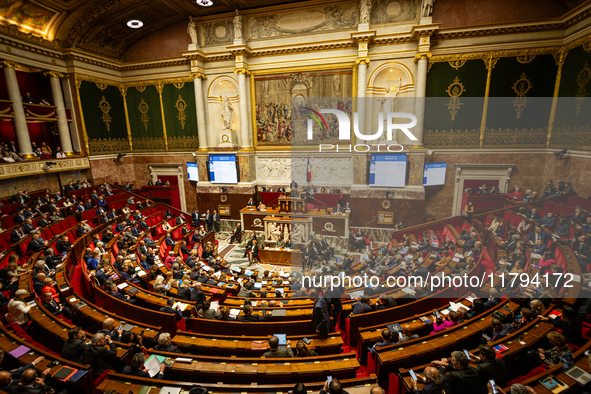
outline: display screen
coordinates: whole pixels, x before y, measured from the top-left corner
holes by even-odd
[[[423,186],[444,185],[445,183],[446,167],[446,163],[442,162],[438,163],[425,163],[424,170]]]
[[[215,183],[234,184],[238,183],[236,160],[236,155],[209,155],[209,165],[210,179],[211,183]]]
[[[188,161],[187,166],[188,180],[198,182],[199,180],[197,163],[189,163]]]
[[[370,186],[390,187],[404,187],[406,178],[406,168],[407,164],[406,157],[406,153],[400,154],[371,154],[370,160],[369,183]]]

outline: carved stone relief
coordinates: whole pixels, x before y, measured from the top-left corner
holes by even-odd
[[[291,178],[291,158],[286,158],[257,158],[257,179],[267,181],[280,181],[287,184]]]
[[[234,38],[234,26],[232,20],[227,20],[223,21],[219,21],[208,23],[203,23],[202,28],[205,45],[210,45],[226,43],[232,42]]]

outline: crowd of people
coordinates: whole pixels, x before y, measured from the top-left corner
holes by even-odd
[[[67,156],[59,146],[54,150],[48,146],[46,142],[42,142],[39,146],[36,142],[31,142],[33,154],[37,158],[42,160],[61,159],[65,159]],[[14,141],[10,141],[1,143],[1,153],[3,162],[11,163],[16,162],[26,161],[28,160],[23,153],[19,151]]]

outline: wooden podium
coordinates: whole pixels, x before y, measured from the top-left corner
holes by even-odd
[[[306,212],[306,203],[304,199],[293,197],[281,197],[278,199],[279,205],[279,211],[287,213],[289,212],[304,213]]]

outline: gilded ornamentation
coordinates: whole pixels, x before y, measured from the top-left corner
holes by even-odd
[[[576,115],[579,115],[580,110],[582,106],[584,100],[587,94],[586,87],[589,82],[591,76],[591,72],[588,62],[585,62],[583,69],[579,73],[577,79],[577,83],[579,88],[575,97],[577,97],[576,102]]]
[[[532,128],[518,129],[519,128],[511,129],[493,129],[487,127],[485,131],[484,148],[541,148],[546,146],[546,140],[547,128],[545,127],[536,129]]]
[[[148,137],[144,138],[133,138],[133,145],[134,151],[161,151],[165,150],[165,140],[161,137]]]
[[[524,54],[516,57],[519,63],[526,64],[534,60],[536,56],[536,55],[528,53],[526,53]]]
[[[140,85],[136,86],[136,89],[141,93],[143,93],[145,90],[147,86],[145,85]]]
[[[591,128],[588,126],[579,126],[577,127],[559,127],[554,129],[551,137],[550,146],[552,148],[568,148],[582,150],[591,150]]]
[[[447,148],[452,149],[459,148],[472,149],[479,148],[480,133],[480,129],[461,129],[441,130],[435,129],[437,130],[425,130],[423,143],[426,148]]]
[[[582,46],[584,50],[588,53],[591,51],[591,39],[587,41],[582,45]]]
[[[108,131],[110,131],[110,126],[112,119],[112,118],[109,114],[111,107],[104,96],[102,96],[102,98],[100,102],[99,103],[99,107],[104,115],[101,118],[105,124],[105,127],[106,125]]]
[[[130,149],[128,140],[123,138],[117,139],[102,139],[91,139],[89,142],[89,154],[94,155],[103,154],[107,154],[123,152],[129,152]]]
[[[142,114],[140,118],[144,126],[146,131],[148,130],[149,119],[150,119],[147,114],[149,110],[149,107],[143,98],[142,98],[138,107],[138,108],[141,113]]]
[[[512,89],[517,94],[516,98],[512,101],[514,109],[516,107],[516,116],[518,120],[526,106],[528,101],[526,95],[527,93],[533,86],[531,82],[527,77],[524,72],[519,79],[515,83]]]
[[[78,170],[89,169],[89,162],[87,157],[75,159],[76,160],[66,159],[57,161],[55,166],[50,171],[46,165],[47,161],[43,160],[28,162],[8,163],[1,166],[0,171],[0,179],[2,180],[12,178],[17,178],[26,176],[46,174],[48,171],[53,172]]]
[[[462,104],[460,101],[460,97],[465,91],[464,85],[460,82],[459,77],[456,76],[454,80],[448,87],[446,91],[450,97],[450,101],[446,105],[449,111],[450,109],[451,120],[454,121],[456,115]]]
[[[96,86],[103,91],[108,87],[108,84],[101,82],[95,82]]]
[[[455,69],[457,70],[463,66],[466,62],[468,60],[464,59],[460,59],[459,56],[456,59],[448,61],[449,65]],[[432,64],[431,62],[430,64]]]
[[[199,145],[198,136],[194,136],[176,137],[168,137],[168,147],[169,151],[193,151],[198,149]]]
[[[180,81],[178,82],[173,82],[173,86],[177,88],[179,90],[183,88],[185,83],[186,82]]]
[[[178,118],[183,130],[184,130],[185,126],[186,119],[187,117],[185,113],[185,110],[187,107],[186,103],[180,94],[179,97],[175,104],[175,106],[178,111],[178,113],[177,118]]]

